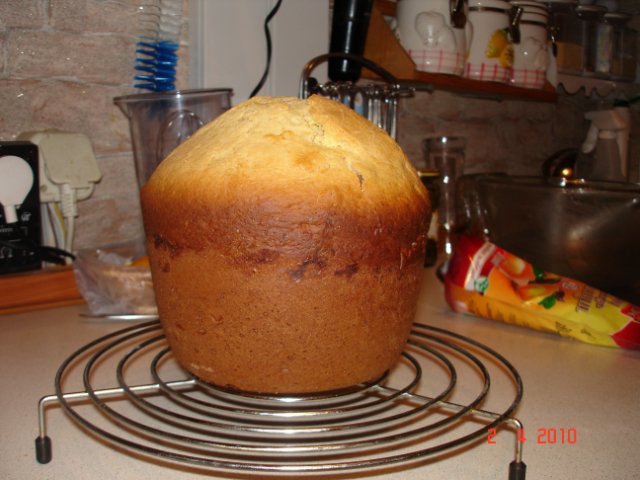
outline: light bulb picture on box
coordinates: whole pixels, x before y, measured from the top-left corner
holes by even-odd
[[[37,252],[41,244],[40,204],[38,178],[38,148],[33,143],[22,141],[0,142],[0,274],[40,269],[41,263],[40,258]]]

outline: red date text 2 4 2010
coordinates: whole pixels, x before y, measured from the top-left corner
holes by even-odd
[[[572,427],[570,428],[538,428],[536,431],[535,440],[537,444],[546,445],[572,445],[577,443],[577,429]],[[518,429],[516,432],[518,441],[524,443],[530,439],[525,433],[525,429]],[[494,427],[488,430],[487,443],[492,444],[496,443],[495,438],[497,431]]]

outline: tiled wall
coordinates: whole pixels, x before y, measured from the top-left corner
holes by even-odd
[[[141,222],[127,120],[112,102],[113,97],[135,92],[132,86],[134,47],[138,30],[136,10],[140,0],[0,0],[0,139],[10,140],[23,131],[53,128],[86,133],[91,139],[103,177],[91,198],[80,203],[76,242],[77,248],[92,247],[141,236]],[[544,158],[558,149],[579,144],[587,128],[582,112],[597,105],[600,100],[576,96],[561,95],[557,104],[509,100],[501,101],[466,97],[443,92],[429,93],[419,92],[411,99],[402,101],[399,125],[399,141],[415,164],[422,162],[421,139],[430,135],[459,135],[467,138],[467,171],[503,170],[512,173],[537,173]],[[178,88],[187,87],[188,44],[182,40]],[[635,160],[640,150],[634,135],[631,151]],[[640,128],[640,119],[634,108],[635,132]]]

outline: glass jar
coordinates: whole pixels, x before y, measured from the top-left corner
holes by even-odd
[[[577,17],[582,39],[582,65],[581,74],[584,76],[595,76],[597,71],[596,67],[598,44],[598,29],[602,21],[604,15],[607,11],[606,7],[598,5],[581,5],[575,8],[575,16]]]
[[[568,57],[566,49],[571,47],[567,43],[566,35],[567,28],[573,17],[573,8],[578,4],[578,0],[550,0],[540,2],[547,7],[549,12],[549,34],[551,45],[552,53],[555,58],[560,55],[564,58]]]
[[[438,249],[439,221],[438,214],[440,194],[440,184],[441,180],[440,173],[434,169],[419,169],[418,173],[421,180],[428,192],[431,206],[431,219],[429,229],[426,236],[427,238],[426,252],[424,266],[429,267],[433,266],[437,263],[438,253]]]
[[[625,61],[635,56],[634,52],[629,52],[630,45],[626,45],[629,55],[625,56],[625,40],[630,44],[630,40],[634,40],[633,31],[626,26],[631,18],[631,14],[620,12],[612,12],[603,14],[602,21],[598,24],[596,47],[596,57],[595,66],[597,75],[603,78],[620,80],[629,79],[625,72]],[[633,71],[630,79],[632,80],[635,75],[635,58],[633,58]],[[627,66],[626,70],[630,70]]]
[[[614,80],[627,81],[631,82],[636,79],[637,57],[637,51],[638,33],[636,30],[626,27],[622,33],[622,43],[620,55],[616,58],[619,63],[620,76],[616,76],[618,70],[615,66],[616,62],[614,60],[614,73],[611,78]]]
[[[557,61],[558,71],[565,73],[587,76],[592,76],[596,75],[597,39],[598,27],[607,8],[597,5],[578,5],[573,8],[573,14],[567,17],[565,27],[558,32],[557,51]]]

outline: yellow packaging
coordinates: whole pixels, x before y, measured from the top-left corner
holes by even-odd
[[[445,277],[445,293],[447,301],[453,310],[535,329],[549,331],[591,344],[640,350],[640,307],[572,279],[537,270],[532,265],[489,242],[471,237],[461,237]]]

